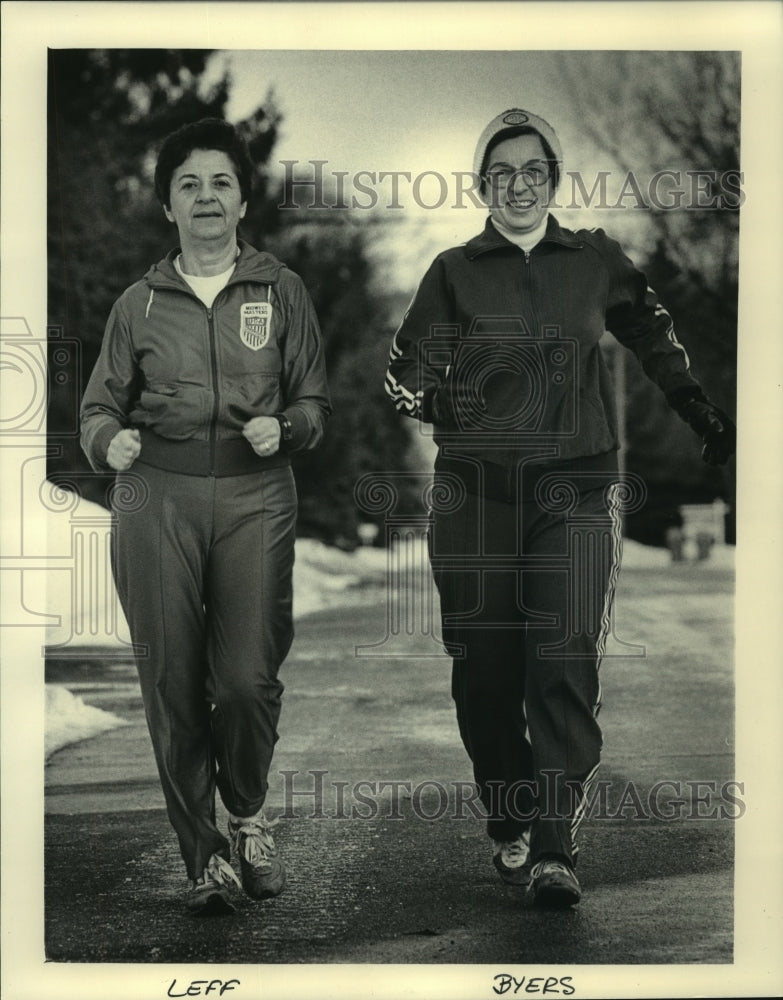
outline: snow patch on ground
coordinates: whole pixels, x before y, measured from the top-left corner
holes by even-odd
[[[82,699],[69,691],[67,687],[57,684],[46,684],[46,710],[45,755],[47,759],[57,750],[65,746],[128,724],[125,720],[112,713],[85,704]]]
[[[34,609],[57,621],[47,629],[47,645],[114,646],[131,642],[127,627],[116,597],[108,564],[110,514],[101,507],[82,500],[64,510],[46,511],[35,537],[44,539],[47,566],[45,607]],[[385,601],[386,582],[402,578],[413,587],[432,587],[425,538],[410,540],[393,550],[365,547],[347,553],[312,539],[298,539],[294,572],[294,617],[299,618],[326,609]],[[51,684],[46,686],[46,757],[59,748],[125,724],[120,717],[85,704],[82,699],[63,686]],[[668,550],[646,546],[626,539],[623,545],[623,569],[628,570],[659,570],[670,574],[684,564],[673,564]],[[734,548],[716,545],[704,568],[732,568],[734,563]]]
[[[333,548],[313,539],[297,539],[294,572],[294,617],[298,618],[324,609],[363,603],[374,591],[366,589],[382,585],[387,576],[388,556],[385,550],[373,548],[360,548],[350,553]]]
[[[679,565],[672,562],[671,554],[668,549],[644,545],[629,539],[623,539],[622,568],[627,569],[663,569]],[[732,569],[734,565],[735,548],[731,546],[725,545],[714,545],[708,558],[700,564],[706,568]],[[691,564],[696,562],[695,546],[690,547],[686,545],[684,552],[684,564]]]
[[[104,508],[83,499],[63,504],[60,509],[31,512],[25,523],[27,532],[39,549],[34,568],[26,572],[28,578],[19,602],[50,619],[46,632],[47,646],[112,647],[129,645],[131,637],[111,579],[109,559],[110,515]],[[296,618],[341,605],[360,604],[372,599],[386,579],[388,556],[384,550],[364,548],[348,554],[311,539],[299,539],[296,544],[294,576],[294,614]],[[126,724],[119,716],[89,705],[63,685],[47,684],[46,691],[45,757],[62,747]]]

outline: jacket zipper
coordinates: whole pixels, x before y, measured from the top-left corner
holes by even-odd
[[[210,460],[210,476],[214,477],[216,473],[215,464],[217,423],[219,411],[219,392],[217,364],[216,336],[213,309],[214,304],[212,308],[207,308],[208,330],[210,349],[211,371],[213,387],[213,405],[209,436]]]
[[[532,288],[532,255],[531,251],[523,250],[525,264],[523,270],[523,290],[527,295],[530,309],[531,337],[533,344],[539,344],[539,320]],[[506,471],[506,488],[510,498],[513,494],[513,480],[517,474],[517,465],[510,465]]]
[[[532,289],[532,255],[530,251],[523,251],[525,260],[525,267],[523,272],[525,279],[526,290],[530,304],[531,322],[532,326],[531,335],[534,341],[538,341],[540,332],[538,315]]]
[[[215,305],[219,298],[234,281],[234,275],[227,284],[218,294],[211,308],[206,307],[190,288],[186,286],[175,285],[172,289],[183,293],[199,304],[206,312],[208,328],[208,336],[210,348],[210,364],[213,392],[213,403],[209,434],[210,471],[209,476],[214,477],[216,473],[216,453],[217,425],[220,403],[217,356],[216,335],[216,328],[214,318],[214,311]]]
[[[180,285],[169,286],[173,290],[182,292],[198,303],[206,311],[208,326],[208,336],[210,347],[210,364],[214,398],[209,433],[210,469],[209,475],[214,478],[216,473],[216,455],[217,425],[219,413],[220,399],[217,356],[216,329],[214,314],[215,305],[232,284],[240,284],[243,279],[237,279],[234,273],[226,285],[218,294],[211,308],[207,308],[189,287]],[[270,295],[270,283],[258,282],[267,286],[267,302]]]

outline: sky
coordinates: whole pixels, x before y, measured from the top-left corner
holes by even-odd
[[[224,52],[214,58],[213,69],[228,67],[234,82],[227,116],[235,121],[249,115],[272,89],[284,119],[270,169],[283,176],[282,160],[296,160],[298,176],[312,177],[309,160],[326,160],[325,172],[347,171],[346,194],[356,193],[362,206],[371,198],[353,190],[352,180],[359,171],[411,173],[411,182],[399,178],[399,210],[387,208],[382,213],[399,223],[395,232],[385,237],[382,252],[399,288],[412,290],[435,252],[467,240],[482,228],[486,212],[474,206],[468,195],[459,196],[454,172],[471,171],[474,147],[486,123],[510,106],[533,109],[563,131],[563,142],[571,140],[569,125],[572,114],[569,102],[557,97],[555,56],[549,53],[491,53],[435,51],[264,51]],[[443,189],[435,177],[422,178],[416,192],[413,186],[417,178],[433,170],[448,180],[449,199],[438,209]],[[377,180],[379,205],[393,204],[392,181]],[[453,209],[458,201],[466,207]]]
[[[617,121],[627,125],[622,138],[623,153],[642,174],[658,167],[692,167],[663,146],[659,163],[650,163],[650,150],[639,137],[642,123],[633,120],[632,86],[639,81],[675,116],[683,96],[672,84],[675,64],[688,56],[664,52],[635,52],[632,80],[617,55],[610,52],[524,51],[463,51],[293,50],[257,49],[221,51],[212,58],[210,76],[228,70],[233,81],[227,115],[234,122],[250,115],[273,92],[284,122],[268,168],[275,177],[284,177],[283,161],[295,161],[295,177],[312,180],[316,169],[310,161],[321,160],[325,176],[344,173],[343,188],[349,201],[353,194],[364,208],[372,198],[354,185],[362,170],[376,173],[377,181],[362,180],[377,194],[376,213],[398,223],[395,231],[386,235],[381,252],[398,287],[412,291],[435,253],[468,239],[482,229],[487,212],[464,193],[471,181],[457,179],[454,173],[471,172],[476,141],[487,123],[504,110],[519,106],[546,119],[557,133],[564,151],[564,171],[580,171],[590,185],[598,171],[617,167],[608,152],[589,137],[584,121],[598,122],[617,106]],[[569,228],[601,225],[639,257],[645,252],[648,224],[643,212],[567,210],[558,215]],[[391,179],[378,176],[382,172],[408,172],[410,179],[400,176],[396,205]],[[311,198],[312,188],[299,188],[296,197],[301,205]],[[706,115],[711,114],[712,94],[699,95]],[[565,181],[560,190],[567,202],[572,185]],[[619,183],[620,172],[614,171],[611,183]]]
[[[223,54],[232,69],[236,85],[228,113],[240,115],[250,110],[273,85],[287,116],[278,150],[281,158],[319,156],[346,168],[357,166],[398,170],[471,169],[473,148],[483,126],[500,111],[514,106],[536,109],[545,117],[560,118],[568,102],[552,98],[554,57],[549,53],[521,53],[332,51],[252,52]]]

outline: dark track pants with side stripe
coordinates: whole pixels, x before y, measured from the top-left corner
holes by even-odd
[[[430,529],[431,563],[440,598],[444,641],[453,656],[452,689],[461,737],[473,765],[475,778],[487,816],[487,832],[494,840],[511,840],[530,827],[532,859],[557,855],[575,864],[581,810],[599,762],[603,738],[596,718],[600,704],[599,664],[611,619],[611,608],[620,556],[620,529],[611,487],[554,494],[548,508],[535,501],[509,503],[467,493],[455,509],[433,512]]]
[[[229,858],[229,843],[215,822],[215,788],[229,813],[242,816],[254,815],[264,803],[284,688],[277,675],[292,642],[292,585],[297,495],[290,466],[222,478],[176,474],[137,462],[128,475],[118,475],[112,550],[114,579],[134,644],[144,648],[136,656],[147,721],[168,812],[190,879],[199,877],[213,852]],[[126,499],[141,488],[144,495],[138,504]]]

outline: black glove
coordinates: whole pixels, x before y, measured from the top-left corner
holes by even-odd
[[[710,402],[699,387],[685,387],[667,396],[669,403],[678,414],[703,439],[702,460],[711,465],[724,465],[736,449],[736,426],[727,414]]]
[[[432,422],[444,429],[467,431],[479,431],[488,429],[483,417],[484,403],[477,391],[471,392],[467,384],[448,378],[429,397],[429,410]]]
[[[454,389],[452,383],[447,383],[439,385],[431,396],[430,401],[432,422],[443,427],[455,427],[457,422],[454,407]]]

